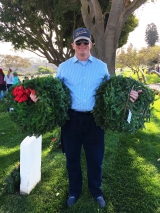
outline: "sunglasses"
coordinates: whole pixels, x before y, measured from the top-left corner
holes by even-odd
[[[87,40],[77,40],[79,41],[75,41],[75,43],[78,47],[79,46],[83,43],[85,45],[89,45],[90,42]]]

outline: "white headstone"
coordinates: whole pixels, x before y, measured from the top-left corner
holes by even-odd
[[[27,136],[22,142],[20,146],[20,193],[23,194],[29,194],[31,191],[41,179],[41,161],[42,141],[42,136],[40,136],[37,138],[34,136],[31,137]]]

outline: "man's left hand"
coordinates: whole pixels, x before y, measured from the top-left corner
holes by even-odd
[[[141,94],[142,90],[134,91],[136,90],[131,90],[130,95],[130,100],[131,102],[135,102],[138,98],[139,94],[140,92]]]

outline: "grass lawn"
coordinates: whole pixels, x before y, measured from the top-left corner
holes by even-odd
[[[145,72],[146,79],[146,84],[160,83],[158,82],[160,82],[160,78],[157,74],[153,73],[154,74],[147,74],[146,71],[147,73],[147,69]],[[138,80],[137,74],[135,73],[134,75],[133,71],[129,70],[131,69],[125,68],[123,73],[121,73],[123,76],[130,77],[134,78],[134,79]],[[120,74],[120,73],[118,70],[117,75]],[[141,74],[140,77],[142,77]]]
[[[75,205],[68,209],[66,205],[68,183],[67,172],[65,166],[65,157],[58,148],[50,147],[53,136],[52,132],[43,135],[42,154],[41,182],[35,187],[29,195],[9,194],[4,194],[0,196],[0,213],[103,213],[160,213],[160,161],[157,161],[160,157],[160,99],[158,99],[154,105],[151,121],[145,125],[145,129],[139,131],[133,135],[126,133],[121,134],[110,131],[106,131],[105,138],[105,153],[103,167],[103,182],[102,187],[105,198],[107,202],[105,209],[100,209],[97,204],[93,199],[87,187],[87,178],[84,151],[82,154],[83,178],[84,178],[82,195]],[[4,179],[19,162],[20,158],[20,142],[27,136],[18,131],[18,127],[10,120],[9,113],[4,113],[2,103],[0,103],[0,119],[1,123],[0,128],[0,187],[1,189]]]

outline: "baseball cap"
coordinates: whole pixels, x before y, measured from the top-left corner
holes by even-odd
[[[83,28],[79,28],[75,30],[73,34],[73,40],[74,42],[78,40],[83,39],[90,41],[91,41],[90,36],[91,38],[90,33],[88,30],[89,29]]]

